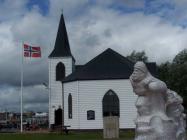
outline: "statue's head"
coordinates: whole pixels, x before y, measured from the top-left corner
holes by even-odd
[[[138,82],[144,79],[148,73],[147,67],[146,66],[142,61],[138,61],[134,66],[134,70],[131,76],[131,78],[133,81],[134,82]]]

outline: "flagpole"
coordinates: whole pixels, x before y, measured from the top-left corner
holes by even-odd
[[[22,43],[22,48],[21,61],[21,100],[20,98],[21,102],[21,105],[20,103],[21,107],[21,117],[20,115],[21,119],[21,123],[20,126],[21,124],[20,128],[21,134],[23,131],[23,47],[24,43]]]

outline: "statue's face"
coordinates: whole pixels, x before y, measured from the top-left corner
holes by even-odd
[[[131,76],[131,78],[134,82],[138,82],[144,79],[146,76],[145,72],[144,72],[141,70],[137,68],[134,68],[134,70]]]
[[[141,116],[146,116],[151,114],[151,105],[149,100],[148,97],[144,96],[139,96],[136,102],[136,106],[138,114]]]

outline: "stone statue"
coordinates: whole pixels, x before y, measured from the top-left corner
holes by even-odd
[[[186,140],[185,133],[186,124],[185,119],[186,121],[186,115],[182,112],[184,111],[184,107],[182,106],[183,100],[180,95],[179,96],[176,92],[169,89],[167,91],[167,99],[166,108],[166,112],[168,116],[168,117],[172,118],[175,124],[175,125],[177,128],[176,134],[177,140]]]
[[[183,108],[181,104],[182,103],[182,99],[176,92],[169,90],[164,82],[152,76],[143,62],[137,62],[134,67],[134,70],[130,78],[134,93],[139,96],[138,97],[136,103],[137,112],[138,114],[136,120],[135,119],[136,129],[135,140],[185,140],[184,116],[183,112]],[[175,111],[179,111],[178,112],[176,116]],[[174,109],[172,108],[177,107]]]

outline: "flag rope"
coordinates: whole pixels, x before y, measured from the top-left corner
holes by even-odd
[[[21,121],[20,119],[21,122],[20,127],[21,134],[23,131],[23,62],[24,64],[23,55],[23,47],[24,43],[23,42],[21,49],[22,47],[21,60],[21,95],[20,99],[21,97],[20,101],[21,99],[20,103],[21,107],[20,105],[21,109],[20,112],[21,110],[20,117]]]

